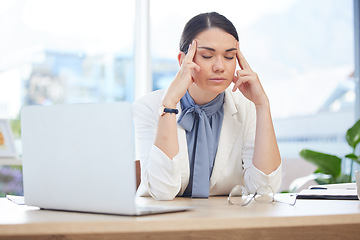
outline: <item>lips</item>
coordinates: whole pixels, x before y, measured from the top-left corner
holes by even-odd
[[[216,77],[208,79],[211,80],[209,81],[220,83],[226,81],[226,78],[219,77]]]

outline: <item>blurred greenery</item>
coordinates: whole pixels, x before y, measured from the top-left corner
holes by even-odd
[[[23,196],[23,184],[22,167],[20,166],[0,166],[0,197],[4,197],[8,194],[15,195]]]
[[[20,138],[21,136],[21,126],[20,115],[17,115],[19,116],[15,119],[11,119],[10,121],[10,125],[15,139]]]
[[[23,189],[22,170],[22,166],[0,166],[0,197],[5,197],[7,193],[8,194],[17,195],[23,195]],[[21,138],[21,137],[21,136],[20,113],[16,119],[11,119],[9,120],[10,126],[12,130],[14,138],[17,139]]]
[[[346,138],[347,142],[352,149],[352,153],[347,154],[343,158],[333,155],[319,152],[307,149],[305,149],[300,152],[300,156],[306,160],[316,165],[318,168],[314,173],[318,177],[314,180],[319,184],[326,184],[343,183],[347,183],[352,182],[353,174],[353,164],[360,164],[360,155],[355,155],[356,148],[360,141],[360,119],[349,129],[346,134]],[[347,158],[351,160],[350,173],[344,173],[341,168],[342,161]]]

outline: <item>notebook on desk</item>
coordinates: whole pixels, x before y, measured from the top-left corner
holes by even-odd
[[[317,199],[340,200],[359,200],[358,198],[356,184],[354,183],[344,183],[340,184],[334,184],[320,185],[310,186],[309,189],[305,189],[301,191],[297,194],[297,198],[300,199]]]
[[[22,110],[21,121],[23,152],[23,172],[24,194],[26,205],[36,206],[45,209],[49,209],[127,215],[140,215],[189,210],[191,208],[180,206],[137,206],[135,203],[136,183],[134,155],[134,138],[132,122],[132,111],[130,103],[118,102],[119,103],[55,105],[51,106],[27,106]]]

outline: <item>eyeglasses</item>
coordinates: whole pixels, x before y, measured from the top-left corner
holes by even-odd
[[[266,185],[258,187],[255,193],[250,195],[248,191],[244,186],[240,185],[236,185],[231,191],[228,198],[228,203],[233,205],[237,205],[246,206],[254,199],[256,201],[262,203],[267,203],[278,202],[288,204],[292,206],[294,206],[296,202],[296,196],[293,203],[289,203],[280,201],[274,199],[274,192],[270,185]]]

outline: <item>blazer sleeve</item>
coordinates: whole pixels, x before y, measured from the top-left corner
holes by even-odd
[[[154,144],[158,122],[158,109],[161,103],[162,94],[159,92],[154,92],[140,99],[133,104],[133,112],[135,128],[136,154],[136,159],[140,160],[141,170],[141,184],[139,187],[137,195],[144,196],[150,194],[154,199],[161,200],[171,200],[179,193],[181,186],[181,174],[178,156],[176,156],[172,159],[170,159],[158,148]]]
[[[246,187],[250,192],[254,193],[258,187],[263,185],[267,185],[271,186],[274,192],[278,191],[280,187],[282,178],[282,164],[274,171],[268,175],[264,173],[253,165],[252,158],[253,158],[255,137],[256,125],[256,112],[255,108],[251,102],[250,104],[249,111],[248,111],[246,123],[246,133],[244,136],[244,142],[242,148],[242,157],[244,172],[244,182]]]

